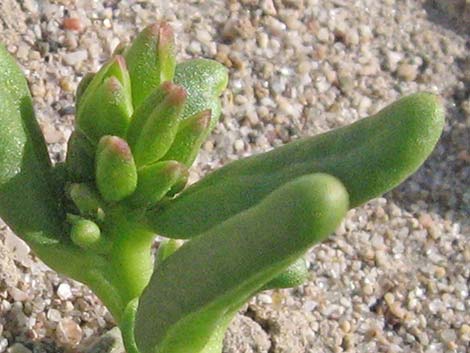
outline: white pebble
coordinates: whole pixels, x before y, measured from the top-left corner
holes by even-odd
[[[67,300],[73,297],[71,290],[70,285],[66,283],[61,283],[58,288],[57,290],[57,294],[61,300]]]
[[[68,65],[73,66],[80,63],[88,58],[88,52],[85,50],[79,50],[77,51],[65,54],[63,57],[64,62]]]

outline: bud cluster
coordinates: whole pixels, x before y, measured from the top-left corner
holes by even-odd
[[[222,65],[207,59],[195,59],[177,65],[174,50],[174,33],[167,23],[158,23],[146,27],[127,48],[121,44],[115,51],[112,58],[97,72],[85,75],[77,88],[75,130],[70,138],[65,166],[68,180],[66,193],[70,202],[68,222],[72,225],[71,236],[74,243],[82,247],[93,248],[102,242],[99,225],[105,222],[106,208],[118,204],[137,209],[149,209],[166,197],[172,197],[184,189],[188,176],[188,169],[194,161],[201,145],[220,116],[219,96],[227,83],[227,71]]]

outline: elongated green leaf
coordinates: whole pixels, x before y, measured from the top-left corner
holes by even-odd
[[[72,134],[69,139],[67,147],[66,166],[69,180],[76,182],[90,181],[94,179],[94,173],[95,145],[81,132],[76,130]]]
[[[175,161],[162,161],[140,168],[138,172],[138,181],[136,191],[126,200],[134,207],[147,207],[153,205],[164,197],[171,188],[181,180],[187,180],[188,170],[184,165]]]
[[[174,160],[182,163],[189,167],[192,165],[198,154],[202,143],[203,143],[209,133],[210,111],[203,111],[183,121],[180,125],[174,141],[169,150],[162,159],[165,160]]]
[[[132,85],[132,93],[134,108],[137,109],[147,96],[163,82],[172,80],[175,70],[174,35],[170,26],[166,23],[162,22],[151,25],[145,28],[133,41],[129,49],[124,53],[129,69]]]
[[[0,46],[0,216],[16,233],[32,245],[36,242],[54,242],[60,239],[64,214],[60,208],[60,201],[58,192],[52,184],[51,166],[42,134],[34,115],[31,99],[26,81],[21,71],[3,46]]]
[[[116,77],[112,77],[106,78],[90,97],[83,104],[77,117],[77,127],[82,132],[96,144],[103,135],[113,135],[125,138],[129,126],[132,113],[132,105],[129,87],[124,87]]]
[[[184,191],[175,199],[149,212],[149,219],[153,228],[158,234],[178,238],[187,238],[197,235],[242,211],[251,207],[268,194],[281,185],[299,176],[316,172],[324,172],[335,176],[343,182],[350,195],[351,207],[355,207],[372,198],[377,197],[396,186],[417,170],[430,154],[439,138],[444,124],[444,114],[440,99],[432,94],[420,93],[404,98],[383,109],[375,115],[361,120],[351,125],[327,133],[297,141],[273,150],[269,152],[234,162],[216,171]]]
[[[141,297],[136,317],[135,332],[136,343],[142,353],[196,353],[202,350],[223,321],[226,314],[237,308],[265,284],[292,263],[310,247],[323,239],[336,228],[348,209],[348,197],[344,186],[334,177],[324,174],[312,174],[295,179],[276,190],[254,207],[233,217],[186,243],[157,267],[147,287]]]
[[[129,142],[137,165],[139,167],[158,161],[164,156],[171,146],[178,131],[179,120],[180,114],[186,99],[186,94],[183,88],[173,84],[168,84],[168,93],[161,103],[155,108],[146,121],[137,138],[134,143],[131,139]]]

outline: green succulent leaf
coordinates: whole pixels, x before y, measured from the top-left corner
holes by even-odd
[[[130,74],[132,86],[132,100],[135,108],[137,109],[147,96],[163,82],[172,80],[174,75],[176,62],[174,51],[174,35],[170,26],[166,23],[162,22],[148,26],[142,31],[138,35],[128,50],[124,53]]]
[[[94,180],[94,170],[95,146],[82,132],[75,130],[70,137],[67,146],[67,153],[65,165],[66,167],[69,180],[73,182],[81,182]]]
[[[343,185],[334,177],[324,174],[314,174],[300,177],[282,186],[270,194],[257,205],[233,217],[186,243],[157,267],[148,285],[140,298],[135,323],[135,337],[138,348],[143,353],[197,353],[203,350],[214,333],[224,322],[225,315],[238,308],[269,281],[291,264],[309,248],[332,232],[344,217],[348,208],[348,195]]]
[[[88,86],[96,75],[95,73],[87,73],[82,79],[78,85],[76,92],[75,103],[77,107],[80,103],[80,100],[86,90]]]
[[[221,109],[219,96],[226,87],[228,82],[228,69],[221,64],[215,61],[207,59],[194,59],[178,64],[176,67],[174,82],[182,86],[186,89],[188,97],[181,118],[186,119],[205,110],[210,110],[211,114],[210,131],[214,128],[218,121],[221,113]]]
[[[32,246],[35,242],[40,243],[60,240],[62,231],[62,222],[65,216],[60,206],[60,195],[55,186],[51,183],[53,179],[52,170],[43,136],[34,115],[31,98],[26,81],[21,71],[4,47],[0,45],[0,193],[0,216],[14,231]]]
[[[102,83],[88,99],[83,104],[77,116],[77,127],[82,132],[92,141],[97,143],[102,136],[107,135],[113,135],[125,138],[132,113],[132,105],[130,91],[130,86],[124,87],[121,83],[114,75],[105,79]]]
[[[128,139],[130,145],[137,165],[139,167],[153,163],[161,159],[169,150],[174,140],[178,130],[179,118],[184,104],[186,100],[186,93],[182,87],[169,82],[162,87],[166,92],[165,97],[159,105],[155,106],[152,112],[146,120],[136,139]]]
[[[196,114],[193,116],[185,120],[180,124],[174,141],[169,150],[162,159],[165,160],[173,160],[178,161],[189,167],[191,166],[196,158],[202,144],[205,140],[209,132],[209,128],[211,113],[207,110]]]
[[[138,170],[138,182],[136,190],[128,199],[128,203],[134,207],[148,207],[154,205],[164,197],[170,189],[182,179],[187,180],[188,170],[184,165],[176,161],[161,161],[143,167]]]
[[[291,288],[299,286],[306,282],[309,276],[307,264],[305,258],[301,257],[295,262],[277,276],[274,278],[263,287],[263,290],[276,289],[287,288]]]
[[[440,98],[428,93],[419,93],[401,99],[372,116],[361,120],[351,125],[320,135],[299,140],[268,152],[231,163],[216,171],[185,190],[178,197],[149,211],[148,216],[152,229],[159,234],[169,237],[180,238],[189,238],[199,234],[252,206],[279,186],[302,175],[318,172],[324,172],[335,176],[343,182],[350,195],[351,207],[355,207],[373,198],[381,195],[399,184],[418,169],[432,151],[440,136],[444,123],[444,114]]]

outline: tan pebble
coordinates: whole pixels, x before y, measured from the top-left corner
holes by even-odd
[[[384,296],[385,301],[389,306],[394,303],[394,301],[395,299],[393,294],[389,292],[387,292]]]
[[[81,31],[83,28],[82,23],[79,18],[65,18],[63,21],[63,27],[65,30],[76,31]]]
[[[64,78],[60,80],[60,85],[63,90],[68,92],[72,92],[73,91],[73,87],[71,83],[67,78]]]
[[[466,342],[470,342],[470,325],[466,324],[463,324],[460,329],[459,331],[461,340]]]
[[[205,142],[203,147],[205,151],[209,152],[213,151],[214,147],[214,145],[212,141],[209,140]]]
[[[446,273],[446,269],[445,268],[440,266],[436,266],[435,271],[434,269],[434,274],[437,278],[441,279],[441,278],[445,277]]]
[[[368,295],[372,295],[374,293],[374,289],[372,285],[368,284],[365,284],[362,288],[364,294]]]
[[[400,79],[407,81],[414,81],[418,75],[418,71],[416,66],[415,65],[407,64],[402,64],[398,67],[397,72],[397,74]]]
[[[424,213],[420,215],[418,219],[419,223],[426,229],[434,225],[434,222],[432,218],[429,214]]]
[[[42,129],[44,136],[45,139],[48,144],[57,143],[61,142],[63,139],[63,134],[52,126],[47,124],[48,125],[43,125]]]
[[[351,331],[351,325],[349,321],[345,320],[340,322],[340,327],[343,332],[348,333]]]
[[[446,343],[448,350],[455,351],[458,347],[458,346],[454,341],[450,341]]]
[[[58,323],[56,330],[56,336],[59,342],[66,345],[73,347],[79,344],[82,338],[83,334],[81,327],[73,320],[69,318],[64,318]]]
[[[458,159],[463,161],[466,162],[470,162],[470,153],[468,152],[469,151],[463,150],[459,152],[457,156]]]
[[[391,313],[396,317],[402,320],[405,318],[406,314],[406,310],[404,310],[401,306],[399,302],[394,302],[389,306],[390,310]]]
[[[277,14],[277,11],[274,4],[272,0],[262,0],[261,3],[261,8],[265,14],[274,16],[275,15]]]

